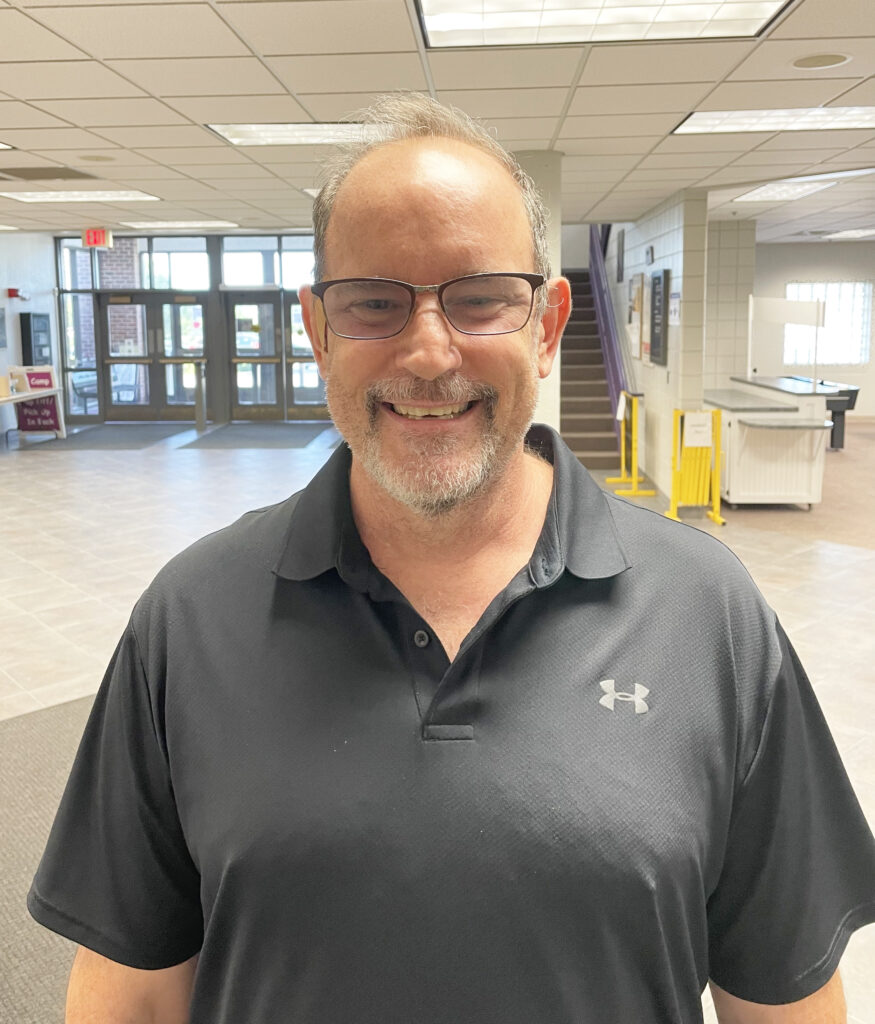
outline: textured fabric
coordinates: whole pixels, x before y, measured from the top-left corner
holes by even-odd
[[[799,1000],[829,980],[852,929],[875,918],[875,848],[805,677],[777,623],[736,558],[710,536],[603,494],[556,435],[541,428],[530,437],[556,464],[554,492],[532,561],[493,601],[451,664],[429,626],[370,561],[348,510],[348,451],[338,451],[303,493],[199,542],[167,565],[138,604],[104,682],[28,904],[40,922],[116,960],[144,969],[170,966],[200,951],[192,1024],[446,1024],[451,1020],[483,1024],[687,1024],[701,1020],[700,994],[710,973],[728,992],[764,1003]]]

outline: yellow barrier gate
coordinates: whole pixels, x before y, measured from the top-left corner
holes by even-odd
[[[721,414],[719,408],[710,411],[688,412],[674,409],[672,460],[672,488],[670,509],[663,514],[678,521],[678,506],[712,506],[707,513],[708,518],[722,526],[726,521],[720,514],[720,463],[721,451],[720,442]]]
[[[614,493],[623,496],[655,496],[656,490],[638,488],[646,477],[638,474],[638,414],[639,396],[621,390],[617,417],[620,423],[621,476],[606,478],[606,483],[632,484],[630,488],[615,488]],[[628,465],[627,470],[627,433],[630,439]],[[627,420],[631,421],[627,432]]]

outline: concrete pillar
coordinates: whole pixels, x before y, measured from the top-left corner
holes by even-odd
[[[548,250],[553,275],[558,276],[562,270],[561,249],[561,175],[562,153],[556,151],[524,150],[513,153],[524,170],[532,177],[542,196],[548,212]],[[535,414],[535,420],[549,425],[558,430],[560,423],[560,362],[558,354],[551,375],[541,383],[538,403]]]

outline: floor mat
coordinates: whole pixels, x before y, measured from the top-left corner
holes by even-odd
[[[331,421],[306,422],[293,422],[233,423],[218,428],[183,446],[185,448],[208,449],[266,448],[303,448],[325,431],[332,429]]]
[[[44,440],[19,435],[18,451],[101,450],[124,450],[143,449],[183,431],[191,430],[193,425],[188,423],[127,423],[123,424],[103,424],[82,428],[62,439],[55,438]]]

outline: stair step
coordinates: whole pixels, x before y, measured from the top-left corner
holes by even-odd
[[[573,366],[563,368],[562,373],[563,378],[569,382],[578,381],[582,382],[596,380],[603,380],[605,373],[605,369],[602,363],[597,364]]]
[[[618,453],[601,451],[575,451],[574,453],[580,462],[588,469],[593,470],[597,469],[602,470],[619,470],[620,466],[620,458]]]
[[[571,449],[576,452],[581,451],[616,451],[618,447],[618,441],[616,433],[612,429],[604,431],[562,431],[562,436]]]
[[[611,417],[613,413],[609,395],[601,395],[581,396],[563,395],[561,399],[561,415],[577,416],[583,414],[599,414]]]
[[[609,414],[597,413],[567,414],[563,412],[560,418],[560,429],[562,433],[577,434],[587,434],[591,432],[602,433],[613,432],[613,419]]]
[[[561,271],[562,273],[570,282],[588,282],[590,278],[590,274],[589,269],[577,269],[572,268]]]
[[[568,380],[567,377],[561,381],[560,389],[562,402],[571,399],[601,398],[608,395],[607,381],[602,376],[589,379]]]
[[[564,339],[561,350],[563,358],[567,354],[573,354],[584,352],[602,351],[600,338],[589,336],[581,336],[568,339]]]

